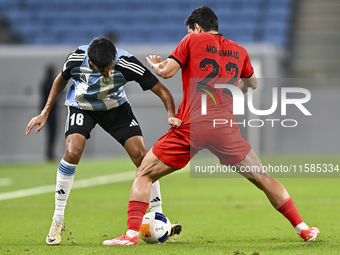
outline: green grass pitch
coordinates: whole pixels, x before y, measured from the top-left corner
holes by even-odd
[[[62,243],[58,246],[48,246],[44,241],[49,229],[54,209],[54,192],[0,201],[0,254],[172,254],[246,254],[250,255],[277,254],[340,254],[339,220],[340,204],[340,179],[331,178],[317,179],[294,179],[284,178],[280,180],[288,190],[305,222],[320,229],[321,233],[316,242],[303,242],[295,233],[289,222],[271,206],[262,192],[245,179],[192,179],[188,170],[161,179],[161,186],[164,212],[172,222],[179,221],[183,226],[183,232],[163,244],[149,245],[141,241],[139,246],[127,247],[102,246],[102,241],[119,236],[126,230],[127,204],[132,180],[72,190],[65,213],[66,230],[63,234]],[[53,163],[0,165],[0,179],[10,178],[12,185],[0,185],[0,194],[20,190],[54,184],[58,162]],[[75,180],[78,180],[128,171],[136,169],[128,158],[109,160],[82,160],[77,168]],[[262,161],[273,164],[308,163],[320,160],[327,163],[339,163],[337,157],[320,157],[310,156],[294,157],[284,156],[270,157],[262,157]]]

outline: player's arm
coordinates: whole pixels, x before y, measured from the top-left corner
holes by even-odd
[[[250,77],[246,78],[241,78],[238,83],[237,87],[238,87],[243,91],[241,92],[245,93],[247,92],[249,87],[253,89],[256,89],[257,87],[257,80],[255,74],[253,73]]]
[[[169,90],[160,82],[159,82],[150,90],[154,93],[161,98],[162,101],[168,113],[168,123],[175,128],[178,128],[180,125],[181,127],[182,122],[181,120],[175,117],[175,106],[173,97]]]
[[[154,93],[161,98],[168,113],[168,123],[176,128],[182,124],[182,120],[175,118],[175,109],[174,100],[169,90],[160,82],[158,80],[138,59],[133,56],[123,56],[118,59],[115,69],[123,74],[127,81],[133,80],[139,83],[144,91],[150,90]]]
[[[156,74],[165,79],[167,79],[173,77],[181,67],[179,63],[173,59],[171,58],[166,59],[165,61],[162,60],[160,56],[152,55],[148,55],[150,56],[146,57],[147,61],[149,64],[154,70]]]
[[[27,126],[26,133],[27,136],[30,133],[34,126],[38,125],[39,126],[36,130],[37,134],[45,125],[50,112],[58,97],[61,93],[67,84],[68,80],[64,80],[61,73],[60,73],[54,81],[48,98],[46,103],[41,113],[37,116],[31,119]]]

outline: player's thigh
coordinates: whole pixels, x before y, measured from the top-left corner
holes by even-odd
[[[132,160],[137,167],[140,166],[141,163],[143,159],[147,152],[144,144],[144,140],[142,136],[132,136],[125,141],[124,146],[125,149]]]
[[[130,154],[136,154],[143,153],[145,157],[146,152],[147,152],[145,148],[144,140],[142,136],[132,136],[125,141],[124,146],[125,150]]]
[[[146,155],[143,160],[141,164],[138,168],[136,174],[136,178],[141,177],[145,177],[150,178],[154,182],[160,178],[173,172],[177,170],[179,170],[179,168],[175,168],[168,165],[164,163],[158,158],[155,155],[151,149]]]
[[[261,160],[253,149],[250,150],[250,151],[244,159],[235,165],[239,173],[243,176],[249,179],[250,181],[258,183],[258,180],[264,178],[270,178],[269,174],[263,171]]]

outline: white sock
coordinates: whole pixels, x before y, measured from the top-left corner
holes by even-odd
[[[301,230],[308,229],[309,228],[308,225],[307,225],[303,222],[299,224],[294,228],[296,233],[300,235]]]
[[[56,219],[63,222],[64,220],[64,213],[68,198],[73,184],[76,165],[70,164],[63,160],[62,159],[58,167],[56,186],[55,201],[55,209],[53,219]]]
[[[152,184],[150,192],[150,201],[149,205],[151,212],[156,212],[163,213],[162,208],[162,203],[160,191],[160,185],[158,180]]]
[[[139,234],[139,232],[137,231],[131,230],[127,230],[126,235],[130,237],[133,237]]]

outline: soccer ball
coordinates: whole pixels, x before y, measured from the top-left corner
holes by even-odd
[[[150,244],[155,243],[161,243],[165,242],[168,238],[170,234],[171,230],[171,224],[169,220],[166,216],[161,213],[155,212],[150,212],[146,214],[145,214],[143,218],[142,224],[140,230],[140,235],[141,237],[145,242]]]

